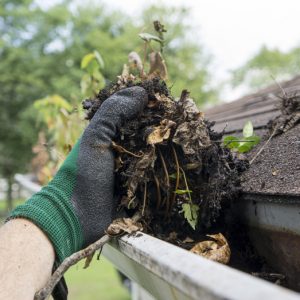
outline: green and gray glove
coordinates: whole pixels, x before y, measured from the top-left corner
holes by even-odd
[[[147,93],[142,87],[131,87],[119,91],[106,100],[96,113],[80,139],[70,153],[54,178],[51,182],[22,205],[16,208],[10,215],[9,219],[22,217],[30,220],[43,230],[51,241],[55,249],[58,262],[62,262],[68,256],[100,238],[114,217],[117,203],[114,199],[114,157],[111,147],[111,143],[116,134],[117,129],[127,120],[134,118],[142,111],[147,102]]]

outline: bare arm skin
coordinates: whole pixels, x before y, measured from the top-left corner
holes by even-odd
[[[55,257],[53,246],[44,233],[35,225],[31,222],[25,219],[13,219],[0,228],[0,300],[32,300],[36,291],[43,287],[50,277]]]

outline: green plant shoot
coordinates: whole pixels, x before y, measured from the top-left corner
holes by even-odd
[[[189,203],[184,203],[183,205],[182,203],[182,208],[181,212],[185,214],[184,215],[185,218],[193,229],[195,230],[196,226],[198,222],[198,216],[199,206],[195,204]]]
[[[260,142],[260,137],[254,134],[253,126],[251,121],[249,121],[244,125],[243,132],[243,137],[239,138],[235,136],[228,136],[224,138],[223,143],[224,147],[226,147],[232,150],[240,153],[244,153],[248,152],[256,145]]]
[[[180,166],[180,168],[186,189],[178,189],[173,192],[179,195],[187,194],[188,198],[188,203],[183,203],[182,205],[182,209],[179,213],[184,213],[184,217],[188,222],[193,229],[195,230],[196,226],[198,222],[198,216],[199,206],[195,204],[193,204],[192,198],[191,196],[192,190],[189,189],[186,176],[184,171]]]

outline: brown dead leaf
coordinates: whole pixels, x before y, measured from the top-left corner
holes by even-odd
[[[209,237],[213,239],[214,240],[203,241],[196,244],[190,251],[206,258],[220,263],[227,264],[228,264],[230,259],[231,253],[228,243],[225,237],[220,233],[219,234],[211,235],[206,235]]]
[[[129,66],[132,68],[136,68],[141,74],[143,71],[143,64],[141,59],[139,55],[139,54],[134,51],[133,51],[129,53],[128,58]]]
[[[129,67],[126,63],[125,65],[124,63],[122,73],[121,75],[122,77],[127,79],[130,75]]]
[[[155,129],[148,135],[147,140],[147,144],[151,144],[151,145],[155,144],[160,143],[170,137],[171,128],[175,126],[176,124],[176,123],[170,120],[165,119],[163,120],[162,120],[159,126],[153,128]]]
[[[180,124],[177,128],[173,138],[173,142],[181,146],[183,151],[187,155],[192,155],[205,148],[210,147],[211,143],[208,130],[204,120],[204,115],[199,110],[193,100],[187,97],[188,95],[187,90],[182,92],[186,94],[180,98],[179,103],[181,107],[182,112],[185,121]]]
[[[151,108],[161,106],[159,105],[166,107],[166,111],[167,110],[171,109],[169,110],[175,109],[174,100],[171,98],[163,94],[157,93],[155,93],[155,98],[153,99],[148,101],[147,107]]]
[[[148,102],[147,107],[149,108],[153,108],[158,106],[159,102],[158,104],[158,101],[153,100],[155,101],[151,100],[149,101]]]
[[[193,239],[187,236],[182,242],[185,243],[192,243],[195,241]]]
[[[117,218],[119,219],[115,219],[109,226],[106,231],[107,234],[111,236],[117,236],[125,233],[132,234],[138,231],[142,231],[143,229],[142,224],[139,222],[135,222],[130,218]]]
[[[166,80],[168,76],[167,73],[167,68],[164,60],[160,52],[151,52],[149,55],[150,67],[149,74],[149,78],[157,77],[157,76],[162,78],[162,79]]]
[[[134,175],[129,178],[128,182],[127,199],[128,203],[130,203],[135,196],[135,193],[137,188],[139,184],[145,181],[145,172],[149,167],[153,168],[156,158],[155,150],[154,146],[149,146],[149,147],[142,157],[137,160],[133,167],[134,171],[135,169]]]
[[[123,162],[120,156],[117,156],[115,159],[115,172],[116,172],[123,166]]]
[[[125,88],[128,82],[129,81],[134,81],[136,79],[134,75],[130,73],[130,69],[128,65],[126,64],[124,64],[123,67],[122,74],[116,77],[118,78],[117,83],[120,87],[121,88]]]
[[[192,162],[194,163],[189,163],[185,165],[185,169],[190,170],[196,169],[201,167],[201,163],[199,162]]]
[[[171,231],[166,239],[166,241],[173,241],[177,239],[178,235],[178,233],[174,231],[172,231],[172,233]]]

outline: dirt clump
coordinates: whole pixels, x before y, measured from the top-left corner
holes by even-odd
[[[278,117],[271,121],[268,125],[273,136],[281,134],[286,132],[292,128],[299,123],[300,123],[300,94],[298,93],[286,94],[283,90],[284,94],[281,98],[282,100],[280,106],[281,113]]]
[[[189,96],[188,91],[184,90],[179,100],[175,100],[164,81],[158,78],[137,81],[133,79],[119,77],[119,81],[100,91],[96,98],[92,100],[88,99],[82,104],[87,111],[87,118],[91,119],[96,111],[109,96],[123,88],[133,86],[142,86],[147,91],[149,100],[147,106],[139,117],[126,123],[120,128],[112,145],[116,155],[116,192],[120,200],[119,208],[124,208],[130,215],[139,210],[141,214],[144,231],[177,244],[184,244],[184,240],[188,237],[192,240],[197,237],[198,242],[200,236],[212,229],[220,214],[222,206],[227,201],[237,196],[239,189],[239,174],[247,168],[247,162],[234,157],[229,150],[221,146],[222,133],[216,133],[211,128],[213,124],[207,121]],[[190,248],[195,244],[191,243]]]

